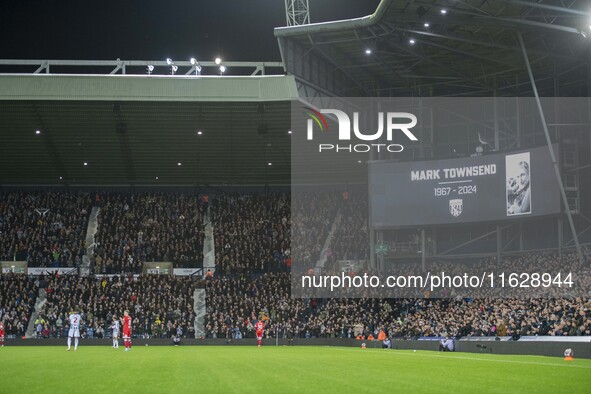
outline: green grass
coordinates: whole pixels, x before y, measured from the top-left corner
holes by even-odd
[[[77,352],[66,352],[65,347],[28,346],[0,348],[0,392],[5,393],[156,393],[229,392],[248,393],[374,393],[378,392],[433,393],[591,393],[591,360],[577,359],[567,363],[560,358],[435,352],[326,347],[282,347],[266,346],[261,348],[240,346],[212,347],[134,347],[132,352],[124,352],[122,348],[116,350],[109,347],[81,346]]]

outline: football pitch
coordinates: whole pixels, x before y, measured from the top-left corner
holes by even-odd
[[[80,346],[77,352],[67,352],[65,347],[36,346],[0,348],[0,393],[104,393],[108,392],[139,393],[189,393],[194,392],[217,393],[369,393],[381,392],[432,393],[591,393],[591,360],[578,359],[567,363],[560,358],[461,353],[328,347],[285,347],[265,346],[261,348],[244,346],[134,347],[131,352],[99,346]]]

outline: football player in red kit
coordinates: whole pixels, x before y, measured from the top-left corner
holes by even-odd
[[[262,340],[264,328],[265,328],[265,324],[261,321],[258,321],[255,325],[257,341],[258,347],[261,347]]]
[[[132,350],[131,349],[132,345],[131,338],[131,329],[132,319],[130,315],[129,317],[129,311],[125,309],[124,313],[123,322],[123,334],[122,336],[124,340],[125,350],[126,351]]]
[[[0,322],[0,346],[3,347],[4,347],[4,344],[5,330],[4,324],[1,320]]]

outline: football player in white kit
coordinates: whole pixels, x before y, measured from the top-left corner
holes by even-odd
[[[67,350],[70,351],[71,345],[71,340],[73,336],[75,338],[74,349],[76,352],[77,348],[80,335],[80,328],[81,316],[76,311],[72,311],[69,317],[69,321],[70,325],[68,337],[67,342],[68,347]]]
[[[113,348],[118,348],[119,325],[119,321],[115,315],[114,314],[111,327],[112,331]]]

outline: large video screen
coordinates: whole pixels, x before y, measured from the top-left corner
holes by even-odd
[[[548,148],[544,147],[506,153],[453,159],[412,162],[372,162],[369,167],[369,189],[371,225],[375,228],[473,222],[520,218],[561,213],[559,186]],[[557,146],[553,150],[557,155]]]

